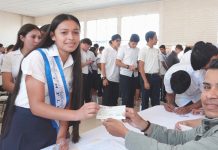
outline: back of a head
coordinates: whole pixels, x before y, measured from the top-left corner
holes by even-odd
[[[91,46],[92,45],[92,41],[88,38],[85,38],[81,40],[81,43],[90,45]]]
[[[177,43],[176,48],[181,50],[182,52],[183,49],[182,45],[178,44]]]
[[[185,71],[181,70],[174,72],[171,77],[170,82],[171,88],[175,94],[181,94],[185,92],[190,86],[191,82],[191,78],[189,74]]]
[[[99,46],[96,42],[93,46],[97,49],[99,48]]]
[[[46,24],[41,27],[40,28],[41,31],[46,32],[47,32],[50,26],[50,24]]]
[[[102,50],[106,47],[102,46],[99,48],[99,51],[104,51]]]
[[[0,48],[4,47],[2,46],[4,45],[0,43]]]
[[[218,55],[218,51],[217,47],[210,43],[206,43],[202,41],[200,41],[196,43],[193,48],[191,55],[191,64],[194,70],[199,70],[203,68],[209,63],[211,58],[216,55]]]
[[[145,39],[148,43],[149,41],[149,39],[153,39],[156,34],[156,32],[152,31],[148,31],[145,35]]]
[[[140,36],[139,38],[138,34],[132,34],[130,38],[130,42],[134,42],[138,43],[140,40]]]

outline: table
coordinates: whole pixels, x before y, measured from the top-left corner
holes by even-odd
[[[125,147],[125,143],[123,138],[115,137],[111,135],[106,131],[105,127],[101,125],[102,126],[100,126],[89,131],[81,135],[81,139],[80,139],[79,143],[76,144],[70,143],[70,150],[121,150],[127,150]],[[164,109],[163,105],[158,105],[160,106],[155,106],[140,112],[139,113],[145,120],[149,120],[150,122],[164,126],[168,128],[169,129],[174,129],[175,125],[175,123],[179,121],[186,120],[201,118],[204,116],[200,115],[194,115],[190,114],[184,115],[178,115],[174,113],[168,112]],[[140,131],[127,124],[124,125],[131,130],[138,132],[140,132]]]

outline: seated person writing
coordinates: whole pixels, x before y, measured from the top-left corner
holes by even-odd
[[[132,109],[126,109],[126,114],[127,122],[133,126],[141,130],[144,134],[137,133],[130,131],[124,126],[122,122],[113,119],[109,119],[103,122],[103,124],[106,128],[108,132],[114,136],[121,137],[125,138],[125,145],[128,150],[140,150],[144,149],[151,150],[198,150],[196,149],[203,150],[217,150],[218,148],[218,115],[218,77],[217,79],[218,73],[218,60],[215,60],[210,66],[206,73],[204,83],[204,88],[201,95],[201,99],[202,105],[204,109],[206,118],[202,120],[201,125],[196,128],[184,132],[168,129],[162,126],[157,125],[144,120]],[[216,103],[213,102],[216,101]]]
[[[196,71],[193,70],[190,64],[183,64],[179,63],[174,65],[166,72],[166,73],[164,77],[164,85],[167,93],[166,94],[166,99],[167,103],[164,106],[166,110],[170,112],[174,112],[178,114],[184,114],[188,113],[192,111],[192,109],[197,109],[201,107],[200,96],[201,95],[200,84],[203,81],[199,81],[199,74],[196,74]]]

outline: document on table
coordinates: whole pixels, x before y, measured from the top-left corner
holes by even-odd
[[[125,105],[119,106],[104,106],[102,105],[101,104],[100,109],[97,114],[96,119],[102,119],[100,120],[111,118],[119,120],[124,119],[125,119],[125,115],[126,107]]]

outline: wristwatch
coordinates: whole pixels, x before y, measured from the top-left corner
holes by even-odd
[[[106,77],[102,77],[102,80],[108,79]]]

